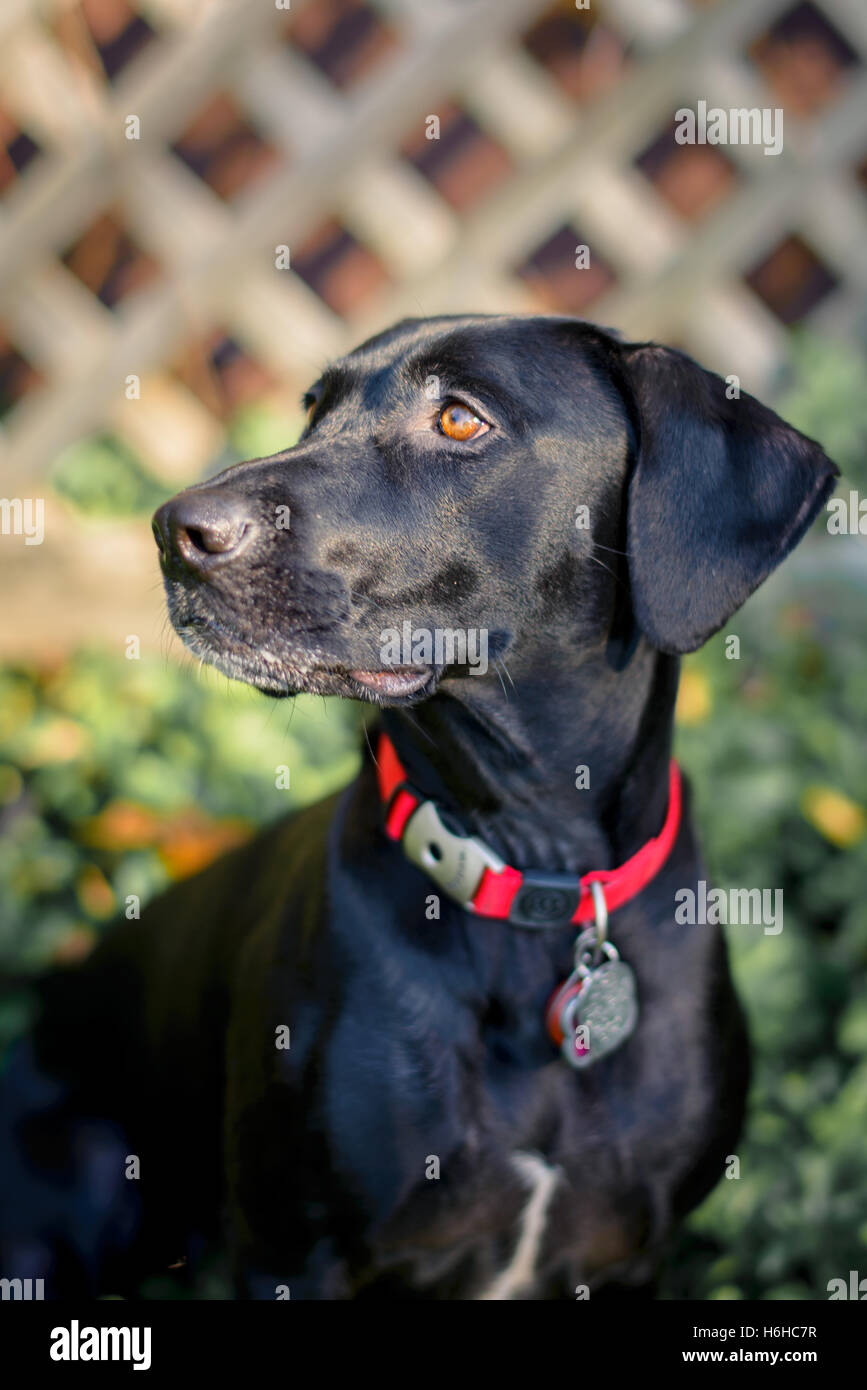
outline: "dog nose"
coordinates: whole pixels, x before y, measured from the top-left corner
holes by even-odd
[[[255,523],[243,499],[223,491],[202,489],[182,492],[158,509],[153,519],[153,531],[163,563],[167,565],[179,562],[188,568],[201,572],[236,558],[255,532]]]

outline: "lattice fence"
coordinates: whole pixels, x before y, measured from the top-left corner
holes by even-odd
[[[607,0],[582,9],[566,0],[264,0],[4,0],[0,20],[0,492],[34,493],[60,449],[81,436],[109,432],[171,488],[194,478],[221,456],[228,422],[240,406],[262,397],[290,404],[327,358],[403,314],[559,308],[679,345],[758,391],[766,390],[782,357],[787,327],[805,320],[843,335],[863,335],[867,295],[867,7],[859,0],[693,0]],[[701,101],[720,108],[783,107],[785,148],[774,158],[755,145],[680,145],[674,140],[675,111]],[[79,586],[88,567],[80,542],[66,580]],[[128,570],[145,555],[137,538],[126,551]],[[578,245],[589,246],[590,266],[575,267]]]

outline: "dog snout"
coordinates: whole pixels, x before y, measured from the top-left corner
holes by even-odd
[[[203,573],[235,559],[250,543],[259,527],[246,500],[218,489],[184,491],[158,509],[153,520],[153,529],[163,564],[169,567],[179,567]]]

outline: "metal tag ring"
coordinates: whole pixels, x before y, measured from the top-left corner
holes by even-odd
[[[603,943],[607,935],[608,921],[608,909],[604,891],[601,883],[597,880],[593,880],[590,885],[594,903],[594,918],[595,924],[597,949],[601,949]]]
[[[593,972],[603,960],[619,960],[619,953],[611,941],[606,938],[599,944],[595,927],[590,927],[580,934],[575,943],[574,954],[574,974],[579,978],[584,979]]]

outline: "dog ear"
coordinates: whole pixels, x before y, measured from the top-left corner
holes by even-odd
[[[637,455],[628,493],[627,544],[633,608],[638,624],[648,640],[662,652],[679,653],[695,650],[718,630],[799,541],[833,488],[838,471],[819,446],[746,393],[729,400],[734,391],[718,376],[703,369],[683,353],[653,344],[625,345],[621,351],[635,413]]]

